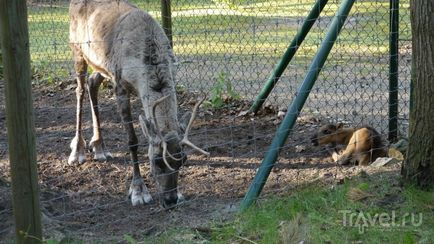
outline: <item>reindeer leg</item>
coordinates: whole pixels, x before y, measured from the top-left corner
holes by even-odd
[[[96,72],[91,74],[88,80],[87,85],[87,89],[89,94],[91,110],[92,115],[93,127],[93,136],[88,146],[93,149],[92,150],[94,154],[94,159],[100,161],[105,161],[109,158],[113,158],[110,152],[106,151],[105,146],[101,132],[100,126],[100,122],[98,104],[98,93],[99,87],[102,82],[104,78],[100,73]]]
[[[76,97],[77,101],[76,116],[76,133],[70,145],[71,151],[68,161],[68,164],[73,165],[71,164],[78,163],[82,163],[86,160],[85,153],[85,141],[82,136],[82,132],[81,130],[82,124],[81,120],[82,116],[82,107],[85,90],[84,91],[84,86],[86,77],[87,69],[87,64],[81,55],[80,57],[76,58],[75,63],[75,69],[77,73],[77,80]]]
[[[129,192],[129,196],[131,200],[133,206],[151,202],[152,198],[145,184],[141,175],[139,165],[137,153],[138,147],[138,140],[134,130],[132,119],[130,106],[129,93],[121,84],[117,84],[115,90],[117,97],[117,102],[125,129],[128,135],[128,143],[130,152],[131,160],[133,164],[133,178],[130,187]]]

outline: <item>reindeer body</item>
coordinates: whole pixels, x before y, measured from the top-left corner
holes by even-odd
[[[137,158],[138,142],[133,126],[129,98],[130,90],[135,88],[142,102],[145,117],[140,119],[142,128],[149,142],[148,155],[151,161],[151,170],[157,180],[158,187],[163,193],[163,205],[170,206],[183,199],[177,189],[177,171],[186,159],[182,146],[188,145],[204,154],[208,154],[187,140],[187,130],[182,141],[179,135],[182,131],[178,118],[177,103],[175,90],[174,71],[175,58],[169,41],[160,25],[147,13],[141,10],[124,0],[71,0],[70,5],[70,45],[74,55],[75,67],[77,74],[77,127],[76,134],[71,143],[72,152],[67,163],[71,164],[84,162],[86,158],[84,152],[85,142],[81,134],[81,115],[83,96],[86,89],[89,93],[92,113],[93,127],[94,134],[89,145],[95,154],[94,159],[104,161],[112,155],[106,151],[101,132],[97,97],[98,89],[104,77],[110,79],[114,84],[118,107],[128,136],[131,159],[133,166],[133,180],[130,187],[131,200],[133,205],[142,204],[151,201],[151,196],[148,192],[141,176]],[[88,64],[95,71],[86,81]],[[189,127],[194,117],[189,122]]]
[[[167,131],[174,130],[179,130],[177,119],[177,106],[176,102],[173,64],[175,60],[169,41],[161,27],[151,16],[125,1],[95,1],[75,0],[70,3],[70,42],[77,62],[85,61],[95,71],[115,82],[115,87],[119,82],[125,89],[134,88],[140,95],[146,115],[151,115],[150,103],[165,95],[170,95],[169,99],[164,102],[170,106],[162,105],[157,112],[157,116],[168,120],[160,122],[160,128]],[[80,66],[77,71],[81,74],[83,71]]]
[[[351,162],[357,163],[360,165],[367,165],[373,162],[379,157],[383,157],[388,156],[380,135],[374,128],[367,126],[359,128],[344,128],[342,124],[334,125],[330,124],[321,127],[317,134],[312,139],[312,141],[315,146],[320,145],[331,144],[335,152],[336,150],[336,145],[346,145],[346,147],[342,154],[333,159],[343,165],[349,164]]]

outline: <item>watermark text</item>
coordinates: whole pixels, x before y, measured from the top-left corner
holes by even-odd
[[[363,234],[367,228],[376,226],[380,226],[382,228],[402,228],[408,226],[419,227],[423,222],[423,217],[422,213],[404,213],[397,215],[396,211],[377,213],[373,214],[366,212],[361,211],[357,212],[352,210],[339,210],[339,213],[342,213],[342,222],[343,226],[348,227],[354,227],[358,228],[360,234]]]

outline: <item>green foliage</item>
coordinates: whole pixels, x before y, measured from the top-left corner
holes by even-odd
[[[130,244],[136,244],[137,242],[133,237],[127,234],[125,234],[124,237],[125,241],[129,243]]]
[[[237,9],[243,5],[253,4],[255,3],[262,2],[264,1],[250,0],[214,0],[214,2],[219,3],[228,7],[231,9]],[[265,0],[264,2],[266,2]]]
[[[211,96],[208,102],[213,108],[221,108],[227,103],[231,101],[240,99],[240,97],[235,90],[230,80],[226,78],[226,77],[225,73],[219,73],[219,75],[216,81],[211,89]]]
[[[180,94],[185,93],[187,90],[185,86],[181,84],[177,84],[175,87],[176,92]]]
[[[209,241],[209,237],[206,233],[202,233],[196,230],[188,228],[171,228],[161,233],[157,236],[147,236],[141,243],[178,243],[214,243]]]
[[[48,239],[43,242],[45,244],[59,244],[60,242],[54,239]]]
[[[213,233],[212,240],[222,243],[231,243],[246,240],[256,243],[297,243],[292,238],[290,242],[285,242],[285,237],[297,235],[306,242],[311,243],[395,243],[429,243],[434,237],[434,213],[432,209],[433,193],[421,191],[410,187],[402,188],[398,186],[399,177],[376,175],[368,178],[358,178],[332,188],[314,184],[294,192],[290,196],[269,198],[248,209],[237,217],[234,221],[216,229]],[[364,216],[381,216],[381,214],[392,215],[392,210],[397,222],[391,222],[391,225],[381,225],[378,219],[371,225],[368,219],[367,224],[361,232],[359,217],[362,212]],[[369,194],[368,198],[356,201],[351,200],[348,195],[349,189],[363,189]],[[421,214],[423,223],[419,226],[411,225],[409,217],[405,215],[412,214]],[[349,213],[354,214],[353,226],[343,225],[343,210],[348,213],[346,221],[349,222]],[[301,215],[301,221],[293,223]],[[299,229],[294,233],[293,228]],[[407,224],[402,225],[403,221]]]
[[[359,189],[362,190],[368,190],[369,188],[369,184],[364,182],[362,184],[361,182],[358,186]]]
[[[215,0],[215,2],[217,2],[230,8],[231,9],[236,9],[238,7],[239,3],[236,3],[240,1],[235,0]]]
[[[417,243],[414,240],[413,235],[410,233],[408,232],[404,234],[403,242],[401,243],[406,244],[410,244]]]
[[[58,69],[54,70],[50,69],[50,63],[45,61],[41,61],[36,64],[35,63],[31,63],[31,70],[32,80],[38,83],[44,83],[50,85],[52,85],[68,76],[68,72],[64,69]]]

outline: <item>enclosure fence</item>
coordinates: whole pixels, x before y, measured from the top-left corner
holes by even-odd
[[[264,85],[314,4],[315,0],[172,0],[170,6],[173,48],[177,58],[176,71],[178,97],[181,114],[190,109],[198,97],[208,93],[208,100],[201,108],[190,139],[212,154],[209,159],[190,151],[188,163],[180,171],[180,189],[188,198],[180,207],[184,210],[164,211],[156,203],[140,208],[133,208],[125,194],[131,179],[127,140],[119,116],[115,113],[116,107],[112,90],[103,88],[99,106],[106,146],[116,158],[110,163],[93,162],[88,154],[89,163],[72,167],[66,165],[70,141],[74,135],[75,97],[75,74],[69,43],[68,1],[28,0],[28,6],[32,77],[36,93],[35,99],[38,165],[45,236],[60,239],[69,236],[91,240],[121,240],[125,234],[147,235],[163,228],[165,222],[173,225],[188,224],[193,220],[214,216],[216,211],[231,213],[232,204],[236,205],[243,197],[265,154],[281,120],[279,112],[283,113],[294,98],[341,2],[340,0],[329,0],[302,44],[275,86],[257,117],[236,117],[241,112],[247,110]],[[341,167],[325,163],[325,149],[312,149],[310,136],[317,131],[320,124],[341,122],[349,126],[372,125],[385,139],[388,132],[389,110],[389,76],[390,4],[390,0],[357,0],[352,8],[287,142],[280,150],[280,155],[265,187],[266,194],[278,194],[328,175],[334,179],[358,173],[359,169]],[[409,0],[400,0],[399,5],[398,80],[398,137],[406,137],[408,121],[411,53],[411,36],[409,12]],[[6,203],[10,193],[0,181],[0,190],[4,193],[0,203],[0,218],[8,220],[0,223],[0,240],[10,238],[12,205]],[[156,0],[131,1],[161,22],[161,2]],[[8,179],[7,144],[4,132],[0,132],[0,177]],[[145,181],[155,199],[159,200],[160,194],[147,164],[141,164]],[[140,99],[132,97],[133,117],[137,135],[141,135],[137,120],[140,113]],[[91,137],[92,130],[88,108],[84,105],[84,133],[87,140]],[[146,153],[148,142],[140,136],[140,162],[147,162]],[[5,109],[2,101],[0,109]]]
[[[211,91],[217,87],[216,83],[230,83],[238,94],[244,98],[252,100],[260,90],[312,7],[315,1],[172,1],[172,26],[174,49],[179,61],[178,82],[188,90]],[[375,1],[356,1],[314,89],[315,93],[309,100],[305,110],[327,116],[342,115],[344,120],[355,124],[366,123],[378,125],[383,133],[385,132],[388,97],[389,55],[389,1],[385,0]],[[49,83],[60,82],[68,78],[73,78],[71,53],[68,44],[68,2],[56,1],[36,1],[29,4],[29,18],[31,42],[31,52],[35,78]],[[293,97],[336,11],[340,2],[330,0],[283,75],[267,102],[278,107],[285,107]],[[410,50],[409,1],[400,1],[399,51],[399,113],[400,125],[405,124],[408,112],[408,91],[410,76],[409,68]],[[135,1],[133,2],[157,18],[161,19],[160,1]]]

